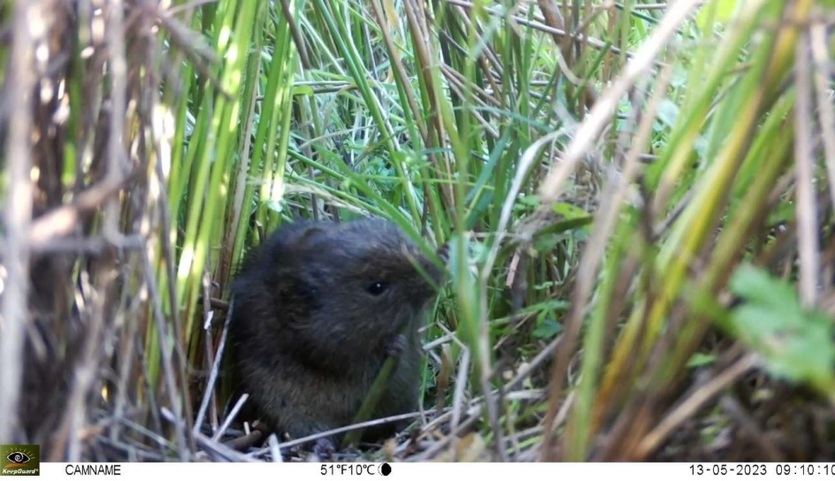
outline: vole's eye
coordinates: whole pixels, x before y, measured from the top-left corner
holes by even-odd
[[[378,281],[372,283],[366,287],[367,292],[375,296],[381,295],[388,287],[388,283],[382,281]]]

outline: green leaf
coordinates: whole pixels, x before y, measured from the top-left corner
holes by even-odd
[[[660,122],[666,127],[674,127],[676,124],[676,119],[680,108],[672,101],[668,99],[663,99],[659,105],[657,115]]]
[[[549,340],[554,338],[562,329],[562,326],[552,317],[545,317],[540,319],[536,327],[533,332],[533,336],[539,339]]]
[[[555,213],[561,215],[567,220],[588,217],[589,213],[582,209],[578,207],[568,203],[558,202],[553,204],[552,208]]]
[[[711,26],[713,22],[725,23],[731,19],[737,7],[738,0],[714,0],[711,4],[703,7],[697,16],[696,22],[698,26],[702,31]]]
[[[785,281],[773,278],[762,270],[749,265],[742,265],[735,272],[730,283],[731,291],[746,301],[731,312],[732,328],[739,339],[761,355],[767,367],[774,375],[798,382],[806,382],[825,392],[832,393],[835,389],[835,375],[832,370],[835,365],[835,348],[832,342],[832,323],[824,313],[802,309],[793,286]]]
[[[301,85],[297,84],[292,87],[292,92],[293,96],[313,96],[314,92],[313,88],[309,85]]]
[[[701,353],[696,353],[687,361],[687,367],[692,368],[702,367],[713,364],[717,357],[711,354]]]

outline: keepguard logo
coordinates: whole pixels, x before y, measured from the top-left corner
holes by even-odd
[[[11,444],[9,445],[0,445],[0,476],[39,476],[40,464],[39,445],[17,444]]]

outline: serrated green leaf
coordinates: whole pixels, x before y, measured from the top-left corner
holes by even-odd
[[[832,324],[825,314],[802,309],[793,286],[786,282],[769,276],[766,272],[749,265],[742,265],[735,271],[730,283],[731,290],[746,302],[731,311],[732,328],[739,339],[761,355],[769,371],[775,375],[797,382],[806,382],[825,392],[832,392],[835,387],[835,374],[832,369],[835,364],[835,347],[832,341]]]

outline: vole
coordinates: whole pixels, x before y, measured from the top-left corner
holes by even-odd
[[[393,223],[379,219],[363,219],[344,223],[299,221],[280,228],[248,254],[232,285],[233,305],[229,331],[235,372],[242,391],[247,392],[263,420],[279,433],[298,438],[351,424],[387,356],[395,356],[397,364],[373,417],[383,417],[414,411],[417,405],[421,351],[418,330],[428,304],[435,295],[440,272]],[[317,451],[332,452],[339,437],[321,439],[315,446]]]

